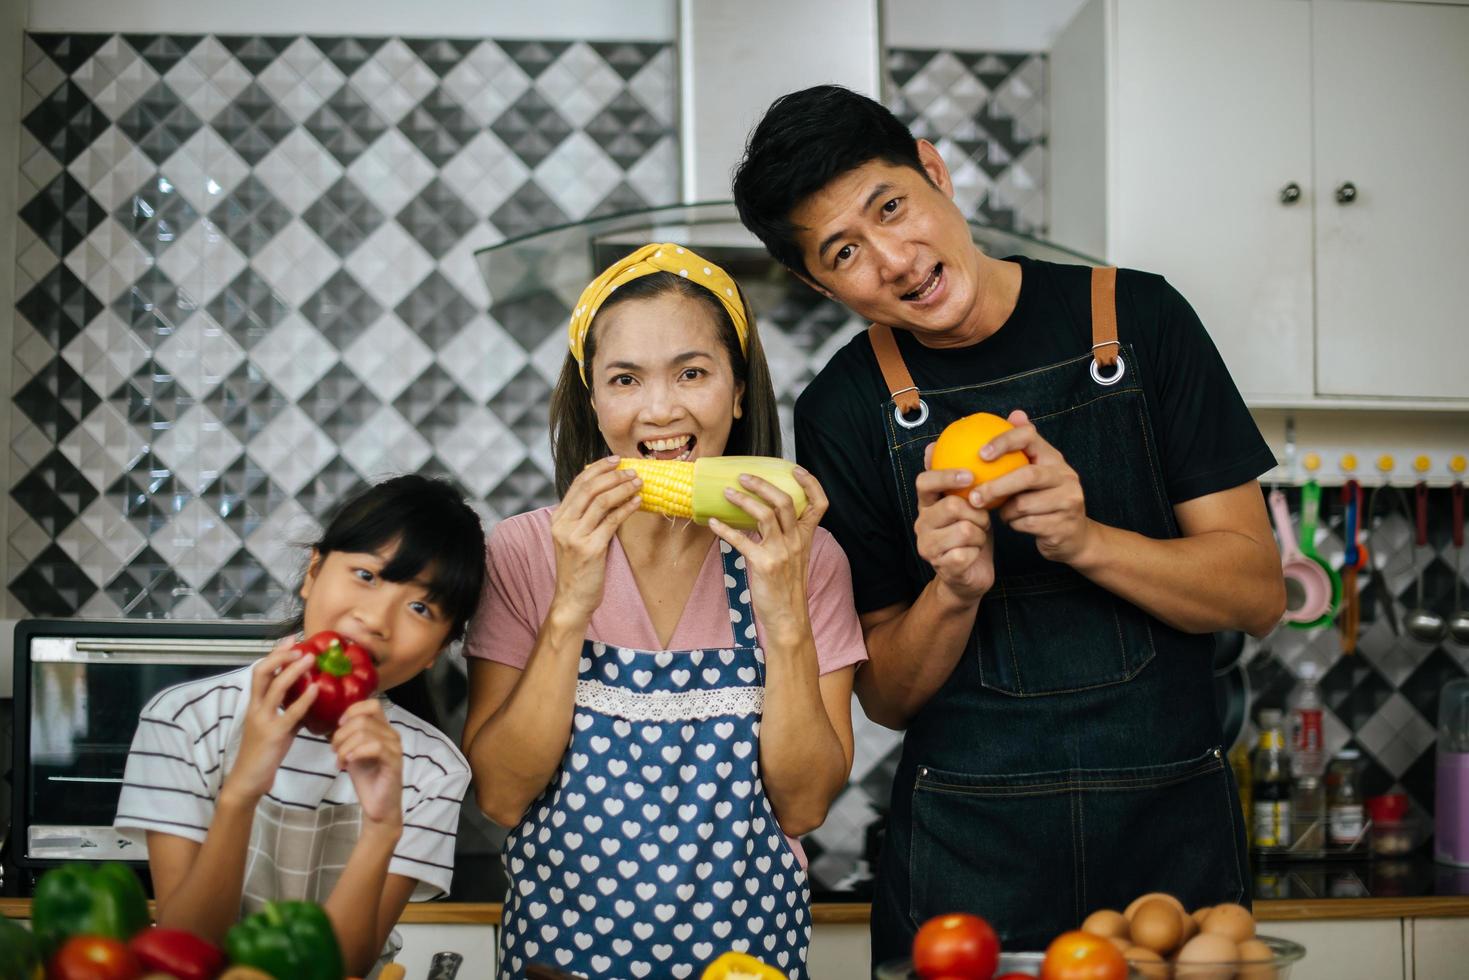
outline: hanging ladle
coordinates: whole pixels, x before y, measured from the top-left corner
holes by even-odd
[[[1452,539],[1455,546],[1455,574],[1454,609],[1449,622],[1449,632],[1455,643],[1469,647],[1469,608],[1461,602],[1461,594],[1463,574],[1462,563],[1462,555],[1464,539],[1464,488],[1462,483],[1456,481],[1451,489],[1452,501]]]
[[[1445,621],[1440,615],[1426,608],[1424,598],[1424,571],[1420,567],[1417,572],[1416,595],[1416,608],[1409,612],[1405,620],[1406,629],[1410,636],[1424,644],[1435,644],[1445,636]],[[1413,562],[1416,567],[1416,551],[1427,544],[1427,532],[1428,488],[1426,482],[1421,481],[1414,486],[1416,531],[1412,553]]]

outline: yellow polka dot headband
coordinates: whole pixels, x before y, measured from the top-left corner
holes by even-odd
[[[603,304],[619,287],[633,280],[659,272],[670,272],[691,280],[716,296],[730,316],[743,352],[747,353],[748,322],[738,289],[733,279],[721,268],[685,247],[669,243],[652,243],[639,248],[605,270],[584,289],[572,314],[569,325],[569,348],[585,384],[584,344],[593,318]]]

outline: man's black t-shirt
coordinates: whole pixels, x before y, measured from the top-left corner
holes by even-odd
[[[1276,465],[1212,341],[1187,301],[1161,276],[1122,269],[1117,276],[1118,339],[1132,347],[1139,367],[1170,503],[1176,504],[1245,483]],[[883,425],[889,395],[865,332],[839,350],[799,397],[795,411],[796,458],[820,480],[831,501],[823,523],[835,536],[851,560],[857,609],[864,612],[914,600],[923,586],[902,559],[913,533],[902,516]],[[922,346],[908,331],[894,330],[896,341],[916,385],[928,389],[980,384],[1080,356],[1091,348],[1090,269],[1015,257],[1023,272],[1016,308],[1000,330],[971,347],[936,350]]]

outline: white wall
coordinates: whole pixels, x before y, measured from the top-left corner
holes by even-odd
[[[685,199],[689,201],[729,199],[731,173],[741,156],[748,133],[776,96],[816,84],[837,83],[877,98],[879,90],[878,0],[745,0],[736,4],[716,0],[680,0],[681,120]]]
[[[1048,51],[1056,38],[1086,0],[881,0],[883,41],[886,47],[945,48],[964,50],[1029,51]]]
[[[676,34],[675,0],[407,0],[66,0],[28,0],[30,11],[29,30],[39,32],[127,30],[131,32],[325,34],[603,39],[671,41]]]

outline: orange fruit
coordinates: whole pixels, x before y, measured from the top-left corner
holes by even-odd
[[[1129,973],[1129,967],[1122,953],[1107,939],[1079,931],[1062,933],[1048,946],[1039,975],[1042,980],[1125,980]]]
[[[1008,421],[992,413],[979,412],[956,420],[943,430],[934,446],[931,463],[932,469],[962,469],[970,471],[974,479],[969,486],[948,490],[951,495],[963,495],[976,486],[1027,465],[1029,459],[1020,451],[1010,451],[990,462],[979,457],[979,450],[996,437],[1015,428]],[[993,509],[1003,504],[1008,497],[988,503],[988,509]]]

